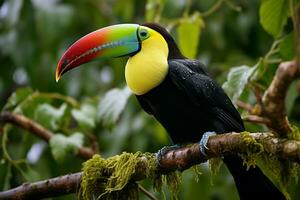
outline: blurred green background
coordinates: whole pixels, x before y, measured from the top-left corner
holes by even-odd
[[[67,74],[59,83],[55,83],[55,71],[58,60],[67,47],[85,34],[105,26],[122,23],[141,23],[153,21],[164,24],[175,38],[186,56],[199,59],[207,66],[207,71],[222,85],[230,69],[235,66],[255,66],[261,56],[266,55],[274,41],[274,37],[266,32],[259,22],[260,0],[215,1],[209,0],[196,1],[186,0],[85,0],[1,0],[0,8],[0,108],[10,102],[10,109],[27,116],[55,132],[70,136],[76,132],[84,135],[85,146],[92,145],[93,134],[99,143],[99,149],[102,156],[106,157],[118,154],[123,151],[132,152],[155,152],[169,143],[168,136],[160,125],[152,118],[143,112],[134,97],[125,89],[111,91],[110,95],[105,92],[113,88],[121,88],[125,86],[124,73],[125,59],[118,59],[92,62]],[[79,171],[81,170],[83,160],[72,155],[67,155],[62,159],[60,154],[55,156],[46,143],[20,129],[8,127],[10,132],[0,146],[8,151],[2,153],[4,158],[0,161],[0,190],[15,187],[26,181],[35,181]],[[238,199],[234,184],[224,165],[217,175],[212,175],[207,164],[201,164],[198,169],[203,173],[196,182],[196,174],[191,170],[185,171],[178,199],[200,199],[229,200]],[[295,124],[299,123],[300,109],[296,83],[294,84],[287,100],[290,117]],[[254,95],[244,89],[244,84],[241,89],[241,98],[250,103],[254,102]],[[268,81],[264,80],[259,84],[262,88],[269,83],[275,70],[267,73]],[[261,126],[247,124],[247,129],[253,131],[266,130]],[[299,186],[290,189],[291,196],[300,198]],[[283,32],[287,34],[292,30],[292,23],[288,19]],[[146,180],[140,183],[152,192],[153,188],[150,182]],[[66,96],[76,99],[79,105],[73,105],[66,101]],[[105,113],[105,106],[116,109],[106,116],[98,113]],[[74,199],[74,194],[52,199]],[[8,162],[6,152],[12,160],[20,162]],[[113,105],[120,99],[124,101],[119,105]],[[161,200],[162,194],[153,192]],[[65,96],[61,98],[54,95],[58,93]],[[140,199],[148,199],[142,193]],[[23,88],[10,97],[19,88]],[[279,59],[285,59],[282,55]]]

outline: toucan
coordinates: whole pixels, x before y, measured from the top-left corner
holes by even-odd
[[[59,60],[56,71],[56,82],[60,79],[63,74],[74,68],[97,58],[106,58],[129,57],[125,69],[125,78],[128,86],[137,99],[142,108],[149,114],[155,117],[162,125],[166,130],[173,144],[184,144],[200,141],[204,133],[211,132],[219,133],[236,132],[241,132],[245,130],[244,125],[239,113],[223,90],[207,73],[203,64],[199,61],[186,58],[180,51],[175,41],[167,30],[159,24],[153,23],[147,23],[142,25],[136,24],[121,24],[105,27],[88,34],[71,45]],[[264,199],[281,200],[286,199],[282,192],[271,182],[257,166],[248,168],[243,164],[243,160],[236,155],[232,156],[224,156],[223,160],[228,168],[234,179],[239,196],[243,200]]]

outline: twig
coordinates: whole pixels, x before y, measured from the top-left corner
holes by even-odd
[[[225,4],[226,3],[228,7],[237,12],[241,12],[242,8],[243,7],[238,6],[231,2],[231,0],[225,0]]]
[[[225,0],[218,0],[213,6],[206,11],[202,13],[201,14],[202,17],[207,17],[213,13],[220,8],[220,7],[224,1]]]
[[[262,104],[262,97],[263,99],[262,95],[263,95],[262,89],[255,85],[254,85],[253,89],[257,104],[260,106],[262,106],[263,102]]]
[[[69,96],[65,96],[61,94],[57,93],[42,93],[38,91],[36,91],[34,92],[23,100],[15,109],[18,108],[20,108],[37,98],[54,99],[60,100],[67,103],[73,107],[78,108],[80,107],[80,105],[76,100]]]
[[[40,138],[48,142],[54,134],[39,124],[26,117],[22,115],[17,114],[5,111],[5,112],[0,113],[0,124],[4,124],[9,123],[16,125],[26,130]],[[93,150],[89,148],[85,147],[82,147],[78,149],[77,155],[85,159],[89,159],[90,158],[95,154]]]
[[[238,100],[235,102],[238,107],[243,109],[247,111],[251,114],[253,110],[253,106],[240,100]]]
[[[192,0],[187,0],[185,4],[185,8],[183,13],[183,17],[187,17],[190,11],[191,5],[192,7]]]
[[[153,200],[157,200],[158,199],[154,196],[152,195],[154,194],[152,194],[141,185],[139,184],[138,186],[140,191],[144,193],[149,199]]]
[[[202,154],[199,149],[199,143],[196,143],[191,146],[169,151],[161,157],[160,164],[156,170],[158,174],[164,174],[176,170],[182,171],[189,168],[194,165],[207,161],[210,158],[243,153],[255,150],[252,146],[258,144],[249,144],[249,138],[245,141],[245,137],[249,137],[255,139],[255,141],[262,145],[265,152],[286,159],[300,163],[300,141],[276,138],[272,133],[251,133],[246,135],[232,132],[234,133],[230,133],[212,136],[208,139],[207,146],[207,156]],[[5,191],[0,193],[0,200],[21,199],[43,198],[61,195],[76,192],[80,183],[82,173],[77,173],[33,183],[26,183],[16,188]],[[140,157],[132,178],[133,181],[139,181],[146,178],[147,168],[149,165],[147,157]]]
[[[264,57],[264,60],[269,60],[270,57],[279,51],[278,47],[280,43],[282,40],[283,39],[278,39],[280,40],[275,40],[272,45],[268,52],[267,53]]]
[[[247,122],[253,123],[262,124],[268,125],[270,122],[268,119],[255,115],[248,115],[244,117],[243,116],[243,120]]]
[[[238,107],[243,109],[246,110],[249,114],[243,117],[242,119],[247,122],[254,123],[263,124],[268,125],[270,122],[267,118],[259,116],[260,112],[260,106],[256,105],[257,106],[253,106],[249,104],[239,100],[238,101],[237,99],[236,104]]]

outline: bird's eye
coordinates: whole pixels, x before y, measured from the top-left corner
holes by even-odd
[[[144,37],[147,36],[147,32],[148,31],[142,30],[140,34],[143,38]]]
[[[139,34],[140,39],[142,39],[143,40],[148,38],[149,36],[148,30],[144,29],[140,29]]]

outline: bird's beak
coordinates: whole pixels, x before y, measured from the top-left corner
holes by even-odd
[[[70,70],[74,68],[90,61],[96,58],[111,58],[132,55],[140,50],[140,43],[137,34],[138,29],[140,25],[134,24],[123,24],[117,25],[110,26],[100,29],[88,34],[81,38],[68,48],[59,61],[56,71],[56,81],[58,81],[63,74]]]

